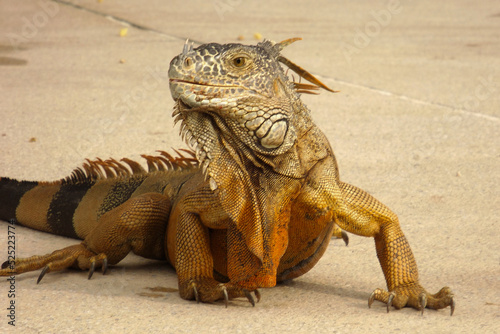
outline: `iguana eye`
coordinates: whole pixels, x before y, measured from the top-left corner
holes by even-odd
[[[187,57],[184,61],[184,66],[187,68],[192,66],[193,64],[193,59],[192,61],[191,57]]]
[[[246,63],[246,59],[247,58],[239,56],[241,57],[237,57],[233,59],[233,62],[234,66],[239,67],[243,67]]]

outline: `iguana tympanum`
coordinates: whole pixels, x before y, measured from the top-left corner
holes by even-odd
[[[182,52],[171,61],[169,70],[170,88],[175,104],[173,115],[181,124],[181,135],[195,149],[174,157],[164,152],[159,157],[145,156],[149,167],[147,172],[136,162],[129,160],[90,160],[67,178],[54,182],[32,182],[0,178],[0,219],[14,219],[24,226],[59,235],[83,239],[82,243],[43,255],[4,262],[0,275],[5,276],[41,269],[40,280],[46,273],[72,267],[89,270],[89,279],[96,268],[118,263],[131,251],[143,257],[168,261],[176,270],[180,295],[184,299],[210,302],[245,297],[253,304],[261,297],[258,288],[274,287],[278,282],[298,277],[309,271],[325,252],[332,235],[340,236],[343,230],[357,235],[374,238],[376,250],[389,290],[377,289],[369,297],[369,305],[378,300],[398,308],[410,306],[423,311],[425,307],[439,309],[455,305],[452,292],[447,286],[432,296],[420,285],[415,260],[395,214],[365,191],[341,181],[333,151],[325,135],[312,121],[310,112],[300,99],[300,93],[311,93],[320,88],[331,90],[309,73],[280,54],[281,50],[297,38],[278,43],[265,41],[253,46],[237,44],[205,44],[195,48],[186,44]],[[310,83],[290,82],[281,65],[283,64]]]

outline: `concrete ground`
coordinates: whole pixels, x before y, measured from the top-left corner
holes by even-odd
[[[67,175],[86,158],[137,157],[142,153],[152,154],[158,149],[184,146],[171,119],[172,104],[166,74],[170,60],[180,52],[186,37],[198,42],[238,42],[255,44],[259,35],[277,41],[300,35],[304,40],[286,48],[285,55],[322,79],[327,85],[342,92],[303,97],[335,149],[343,180],[367,190],[392,208],[398,215],[418,261],[421,281],[428,290],[435,291],[446,285],[454,289],[457,306],[454,317],[449,317],[449,309],[425,312],[423,317],[414,309],[386,312],[384,304],[376,303],[368,310],[367,300],[374,287],[386,287],[371,240],[352,235],[348,248],[335,240],[316,267],[306,275],[286,284],[262,291],[262,300],[254,309],[244,300],[231,301],[226,310],[221,303],[199,305],[179,298],[175,273],[163,264],[130,256],[104,276],[96,274],[89,282],[83,272],[49,273],[38,286],[36,272],[15,277],[15,298],[8,298],[10,283],[0,282],[0,331],[10,330],[7,307],[15,300],[16,328],[24,333],[107,332],[125,333],[144,332],[204,332],[446,333],[500,333],[500,256],[498,218],[500,203],[500,1],[358,1],[354,2],[256,1],[228,0],[198,1],[159,1],[104,0],[60,1],[38,0],[13,1],[1,0],[0,11],[0,175],[31,180],[55,180]],[[76,242],[16,226],[16,257],[44,254]],[[0,258],[7,258],[7,224],[0,224]]]

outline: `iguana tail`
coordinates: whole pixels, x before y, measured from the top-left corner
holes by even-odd
[[[19,181],[7,178],[0,178],[0,219],[5,220],[15,219],[20,224],[34,229],[59,235],[76,238],[80,238],[85,237],[76,233],[73,223],[73,216],[81,200],[92,186],[95,182],[91,181],[78,183],[66,182],[62,181],[50,182]]]
[[[16,219],[16,210],[22,197],[28,192],[32,189],[38,185],[38,182],[24,181],[19,181],[3,177],[4,178],[0,178],[0,219],[7,220]]]

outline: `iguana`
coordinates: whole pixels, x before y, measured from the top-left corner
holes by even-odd
[[[24,226],[59,235],[82,239],[81,243],[41,256],[9,260],[2,265],[0,275],[7,276],[42,269],[38,282],[49,272],[74,267],[89,271],[89,279],[96,269],[118,263],[131,251],[146,258],[165,260],[176,269],[180,296],[185,299],[207,302],[222,300],[226,305],[231,298],[246,297],[253,306],[260,298],[259,288],[273,287],[278,282],[296,278],[308,272],[323,255],[332,236],[342,236],[343,230],[357,235],[374,238],[376,251],[387,283],[387,290],[375,289],[369,298],[369,307],[375,299],[399,309],[408,305],[423,312],[424,308],[439,309],[450,306],[452,315],[455,305],[452,289],[445,287],[435,294],[429,294],[420,284],[415,260],[395,214],[365,191],[341,181],[335,156],[325,135],[312,121],[310,112],[300,99],[301,93],[312,93],[321,88],[332,91],[311,74],[283,56],[282,49],[299,38],[277,43],[267,40],[253,46],[238,44],[204,44],[197,47],[185,43],[183,51],[171,61],[168,74],[171,93],[175,103],[173,116],[181,125],[181,135],[194,150],[181,152],[175,157],[165,152],[157,157],[145,156],[149,171],[133,160],[89,160],[68,177],[55,182],[32,182],[0,178],[0,219],[14,219]],[[311,83],[290,81],[283,65]]]

